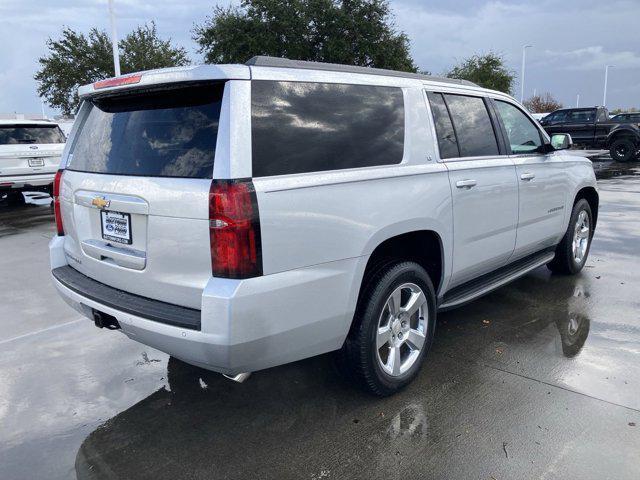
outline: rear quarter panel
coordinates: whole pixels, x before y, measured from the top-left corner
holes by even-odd
[[[402,163],[396,165],[258,178],[254,179],[260,213],[264,275],[341,261],[354,258],[356,266],[351,285],[339,297],[325,300],[334,302],[345,312],[344,321],[345,335],[351,322],[367,260],[376,247],[389,238],[412,231],[433,230],[441,237],[444,253],[443,289],[450,274],[451,257],[452,215],[451,193],[446,166],[438,162],[432,135],[432,127],[421,85],[414,88],[403,88],[405,103],[405,143]]]
[[[568,226],[571,215],[574,202],[579,191],[586,187],[592,187],[597,189],[597,183],[592,162],[587,158],[571,154],[565,151],[555,153],[562,158],[565,171],[568,179],[569,193],[566,206],[562,231],[559,234],[558,242],[561,240]]]

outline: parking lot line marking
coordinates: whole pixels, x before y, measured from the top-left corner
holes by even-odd
[[[60,324],[49,327],[33,332],[28,333],[11,338],[6,340],[0,341],[0,345],[8,343],[17,340],[36,335],[52,330],[73,324],[86,320],[83,316],[81,318]]]

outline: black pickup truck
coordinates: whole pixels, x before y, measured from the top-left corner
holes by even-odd
[[[638,157],[640,153],[640,123],[631,121],[625,122],[611,120],[606,107],[594,107],[590,108],[573,108],[556,110],[543,118],[540,122],[543,127],[550,135],[560,133],[570,134],[576,146],[589,149],[609,149],[612,159],[616,161],[627,161]]]

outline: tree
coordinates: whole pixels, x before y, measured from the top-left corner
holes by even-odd
[[[506,68],[502,56],[493,52],[481,55],[475,55],[464,60],[449,71],[445,75],[450,78],[468,80],[477,84],[483,87],[500,91],[510,94],[515,78],[515,74]]]
[[[416,68],[409,53],[409,40],[405,34],[397,31],[392,21],[387,0],[243,0],[239,8],[215,8],[212,16],[194,28],[194,39],[199,45],[199,52],[204,54],[206,63],[242,63],[256,55],[267,55],[295,59],[338,63],[415,72]]]
[[[111,42],[106,32],[92,28],[86,36],[67,27],[63,30],[61,38],[54,40],[49,38],[47,42],[48,54],[39,59],[40,68],[34,77],[38,84],[38,93],[52,107],[61,109],[63,114],[68,115],[75,111],[79,102],[76,89],[82,85],[113,76],[114,72]],[[171,40],[162,40],[157,35],[155,22],[137,28],[119,42],[122,74],[156,68],[185,65],[189,62],[185,48],[171,45]]]
[[[528,99],[524,102],[524,106],[532,113],[549,113],[554,111],[563,107],[563,104],[558,101],[548,92],[543,95],[535,95]]]

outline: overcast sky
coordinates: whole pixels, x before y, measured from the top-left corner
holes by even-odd
[[[413,58],[419,67],[439,74],[467,56],[492,50],[503,54],[510,69],[520,75],[522,44],[535,45],[527,52],[526,96],[549,91],[566,105],[574,105],[579,93],[581,106],[602,104],[605,64],[616,65],[610,71],[607,103],[610,109],[618,107],[640,107],[640,36],[637,25],[640,18],[640,0],[570,0],[560,1],[542,0],[519,2],[468,0],[390,0],[397,27],[409,36]],[[37,58],[45,53],[45,43],[48,37],[58,37],[64,25],[85,32],[92,27],[109,30],[106,0],[0,0],[0,112],[39,113],[41,106],[33,76],[37,69]],[[202,22],[216,4],[226,5],[231,0],[115,0],[120,37],[138,25],[155,19],[161,37],[169,37],[187,48],[194,63],[203,62],[190,36],[194,22]],[[519,99],[519,82],[514,89]],[[47,107],[47,114],[57,113]]]

